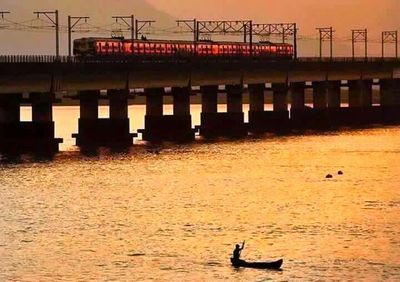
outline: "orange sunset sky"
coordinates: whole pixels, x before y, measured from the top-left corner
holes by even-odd
[[[281,0],[277,1],[263,0],[203,0],[199,1],[189,0],[116,0],[112,1],[100,0],[2,0],[1,9],[13,11],[8,18],[14,21],[21,21],[33,19],[33,11],[38,9],[45,10],[59,9],[61,22],[65,26],[67,15],[83,16],[87,15],[92,17],[91,23],[95,25],[103,25],[111,23],[111,16],[117,14],[133,14],[140,19],[155,19],[159,28],[169,27],[174,24],[174,20],[178,18],[190,19],[195,18],[206,20],[211,19],[252,19],[256,22],[263,23],[286,22],[297,22],[301,33],[309,42],[300,42],[300,54],[315,55],[317,48],[315,41],[316,37],[315,28],[321,26],[333,26],[336,31],[335,37],[338,39],[335,50],[336,55],[347,55],[349,50],[348,41],[351,29],[368,28],[371,41],[371,55],[377,55],[380,51],[380,34],[382,30],[400,30],[400,18],[397,14],[400,10],[400,0]],[[16,31],[0,31],[0,37],[6,36],[11,39],[4,42],[0,48],[0,53],[32,53],[31,48],[26,46],[26,40],[45,43],[38,47],[36,53],[48,53],[55,49],[51,47],[52,34],[30,34],[26,32]],[[62,37],[62,49],[65,54],[65,33]],[[88,34],[76,34],[76,37],[88,36]]]

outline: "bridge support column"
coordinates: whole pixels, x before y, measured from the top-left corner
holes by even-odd
[[[381,100],[380,104],[381,110],[382,122],[386,124],[396,124],[400,123],[400,79],[381,79],[380,82],[380,100]]]
[[[355,126],[375,123],[381,120],[379,111],[381,109],[372,106],[372,88],[373,80],[354,80],[348,81],[349,91],[349,106],[347,119],[354,121],[349,123],[351,125],[355,125]]]
[[[22,126],[22,130],[25,140],[21,146],[24,150],[29,151],[48,153],[55,153],[59,151],[59,144],[62,143],[62,139],[55,138],[55,125],[53,121],[53,102],[55,99],[55,95],[51,93],[30,93],[29,97],[32,105],[32,122],[24,122],[20,123]]]
[[[290,120],[291,124],[293,128],[303,128],[306,121],[307,115],[307,109],[305,105],[305,91],[306,87],[305,82],[296,82],[290,84],[291,99]]]
[[[327,104],[329,109],[336,109],[341,107],[341,81],[328,81],[327,84]]]
[[[18,152],[19,146],[19,142],[24,136],[21,135],[20,112],[20,105],[22,98],[22,94],[16,93],[0,95],[0,153]]]
[[[109,108],[110,118],[106,123],[108,122],[108,128],[106,128],[107,134],[103,138],[105,146],[118,147],[128,147],[133,145],[133,138],[138,136],[135,134],[130,134],[130,123],[128,115],[128,105],[129,91],[126,89],[122,89],[120,90],[108,90],[107,95],[109,102]]]
[[[59,151],[59,144],[62,143],[62,139],[55,139],[55,124],[53,121],[53,102],[55,99],[55,95],[51,93],[31,93],[30,98],[32,105],[32,123],[26,123],[28,134],[27,132],[28,137],[31,141],[31,145],[27,145],[28,150],[32,149],[35,151],[42,151],[50,153],[54,153]]]
[[[145,125],[145,129],[139,131],[139,133],[142,133],[142,138],[144,141],[157,142],[161,141],[165,131],[164,124],[161,123],[163,119],[163,97],[165,93],[164,88],[154,88],[150,89],[145,89],[146,95],[146,106]]]
[[[7,153],[36,153],[53,154],[59,151],[59,144],[63,141],[54,137],[55,129],[52,113],[52,104],[54,100],[54,94],[46,93],[30,93],[30,101],[32,105],[32,122],[20,122],[20,105],[22,101],[22,94],[13,94],[1,95],[0,100],[0,152]]]
[[[309,125],[310,128],[321,129],[325,129],[329,127],[328,117],[327,110],[327,81],[318,81],[312,83],[313,91],[313,108],[310,116]]]
[[[77,146],[84,148],[111,147],[128,147],[132,145],[135,134],[130,134],[128,111],[128,94],[126,90],[109,90],[107,94],[109,101],[109,105],[110,119],[98,119],[98,101],[100,97],[100,90],[89,90],[87,91],[82,91],[78,93],[78,98],[80,102],[79,134],[72,134],[76,139]]]
[[[327,98],[328,114],[329,124],[334,127],[339,126],[345,124],[345,120],[343,120],[343,108],[341,108],[341,81],[328,81],[327,84]]]
[[[141,131],[143,134],[143,140],[155,142],[168,141],[186,142],[195,140],[195,133],[192,128],[192,124],[190,110],[190,88],[187,87],[183,88],[172,88],[173,102],[173,115],[163,115],[163,96],[165,93],[164,89],[150,89],[147,94],[145,125],[145,129]]]
[[[247,86],[249,87],[250,108],[249,113],[249,133],[263,133],[268,131],[268,122],[269,112],[264,110],[265,104],[264,92],[265,90],[265,84],[255,84]]]
[[[272,83],[273,101],[273,112],[270,112],[269,122],[268,123],[269,131],[287,131],[290,127],[289,117],[288,104],[288,87],[286,83]]]
[[[226,85],[227,99],[227,105],[228,111],[225,113],[217,113],[217,100],[218,86],[209,86],[201,88],[203,101],[203,110],[201,117],[200,135],[206,137],[230,137],[234,138],[246,136],[247,134],[247,130],[244,122],[243,103],[242,105],[243,95],[243,89],[241,85]]]

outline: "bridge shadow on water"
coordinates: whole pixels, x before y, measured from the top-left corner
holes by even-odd
[[[308,136],[322,136],[337,135],[355,132],[362,130],[371,129],[382,128],[382,125],[371,125],[367,126],[357,126],[328,129],[307,129],[257,134],[251,134],[245,137],[225,137],[203,138],[198,135],[194,141],[182,142],[155,142],[137,141],[133,146],[97,147],[73,147],[69,151],[53,152],[49,152],[45,150],[33,152],[14,152],[0,153],[0,166],[14,165],[26,163],[49,163],[54,161],[77,160],[87,160],[133,158],[147,156],[156,156],[161,155],[167,152],[182,153],[190,152],[202,146],[206,146],[214,144],[232,144],[246,143],[283,140],[287,138],[303,137]],[[395,126],[386,126],[383,128],[389,128]]]

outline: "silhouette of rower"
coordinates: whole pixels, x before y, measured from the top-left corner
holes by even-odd
[[[233,252],[233,261],[236,262],[241,262],[242,260],[240,259],[241,251],[244,249],[245,241],[244,241],[241,248],[239,244],[236,244],[236,246]]]

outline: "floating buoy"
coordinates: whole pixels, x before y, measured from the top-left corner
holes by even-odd
[[[334,178],[333,177],[333,175],[329,174],[325,177],[328,179]]]

